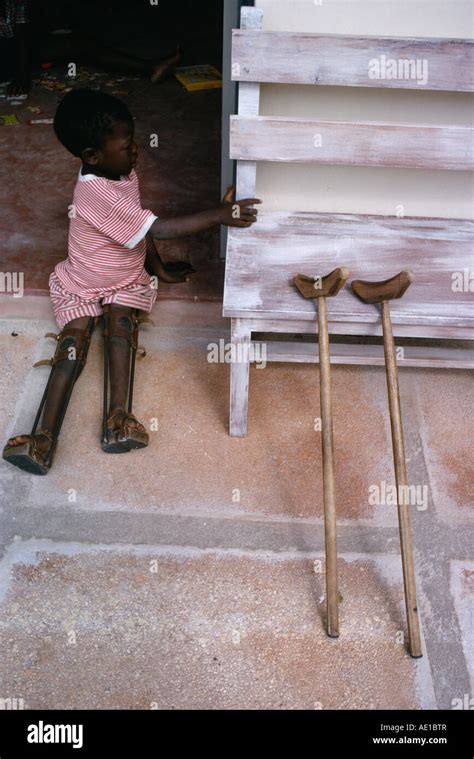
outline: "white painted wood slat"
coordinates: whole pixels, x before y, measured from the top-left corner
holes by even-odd
[[[466,39],[371,37],[345,35],[328,35],[234,30],[233,35],[233,80],[243,82],[266,82],[286,84],[296,84],[413,89],[468,92],[474,91],[474,41]]]
[[[224,316],[252,316],[256,318],[310,321],[315,318],[314,302],[304,300],[292,285],[293,277],[300,272],[314,277],[326,274],[338,266],[348,266],[352,279],[383,280],[403,269],[411,269],[416,277],[414,283],[400,301],[392,301],[393,324],[412,325],[447,328],[444,337],[467,337],[466,330],[474,330],[474,284],[472,277],[474,222],[467,220],[408,218],[403,219],[360,215],[260,211],[258,224],[249,229],[230,229],[224,307]],[[380,323],[379,308],[361,303],[348,287],[328,304],[330,321],[371,325]]]
[[[441,368],[474,369],[474,349],[421,346],[405,346],[397,361],[399,368],[408,367]],[[319,363],[319,348],[317,343],[311,344],[302,344],[286,341],[255,341],[251,344],[255,347],[251,352],[252,362],[259,363],[264,359],[270,362]],[[383,346],[331,343],[331,363],[335,365],[362,365],[385,366]]]
[[[471,324],[462,328],[458,326],[452,327],[435,322],[422,324],[417,323],[393,324],[393,332],[396,337],[405,338],[412,338],[448,340],[452,339],[469,341],[474,339],[474,330]],[[256,333],[272,333],[286,335],[295,335],[314,334],[315,326],[314,327],[315,312],[314,319],[305,321],[291,318],[269,318],[258,316],[250,320],[251,332]],[[383,333],[381,315],[380,318],[365,322],[349,321],[329,321],[329,335],[347,336],[381,337]],[[453,330],[457,333],[454,337]],[[472,347],[474,351],[474,342]]]
[[[380,122],[343,122],[261,117],[247,118],[231,117],[231,158],[248,161],[296,162],[336,165],[371,166],[419,169],[474,170],[474,128],[446,125],[440,126],[416,124],[392,124]]]

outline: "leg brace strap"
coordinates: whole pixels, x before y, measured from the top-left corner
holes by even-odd
[[[54,356],[50,359],[40,361],[34,364],[35,368],[40,366],[49,365],[54,368],[59,362],[67,360],[72,361],[79,361],[80,366],[78,371],[77,378],[79,377],[86,362],[92,335],[89,322],[89,327],[81,329],[66,326],[62,332],[58,335],[49,332],[46,336],[54,338],[57,342],[56,350]]]
[[[137,310],[130,311],[130,309],[116,305],[105,305],[104,310],[105,314],[104,337],[107,338],[117,337],[126,339],[133,350],[138,350],[138,335],[140,323],[139,314]]]

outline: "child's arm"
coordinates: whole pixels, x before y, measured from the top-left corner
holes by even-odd
[[[248,199],[236,201],[232,200],[235,188],[231,187],[227,192],[220,206],[217,208],[190,215],[155,221],[150,230],[150,234],[157,239],[173,239],[193,234],[220,224],[230,226],[247,228],[257,221],[258,211],[250,206],[261,203],[260,199]]]

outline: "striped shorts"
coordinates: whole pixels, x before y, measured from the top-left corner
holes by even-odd
[[[49,278],[50,296],[55,317],[61,331],[71,320],[88,316],[92,317],[99,316],[103,313],[102,306],[110,304],[119,304],[150,313],[155,305],[158,295],[157,290],[149,285],[139,284],[129,286],[124,289],[105,291],[94,300],[85,299],[66,290],[57,276],[54,271]]]

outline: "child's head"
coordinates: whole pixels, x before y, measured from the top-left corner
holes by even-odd
[[[57,108],[54,123],[55,133],[59,140],[69,152],[78,157],[95,173],[111,178],[116,178],[122,175],[128,175],[136,164],[137,158],[137,147],[134,141],[134,124],[133,119],[126,105],[118,99],[102,92],[82,89],[73,91],[65,96]]]

